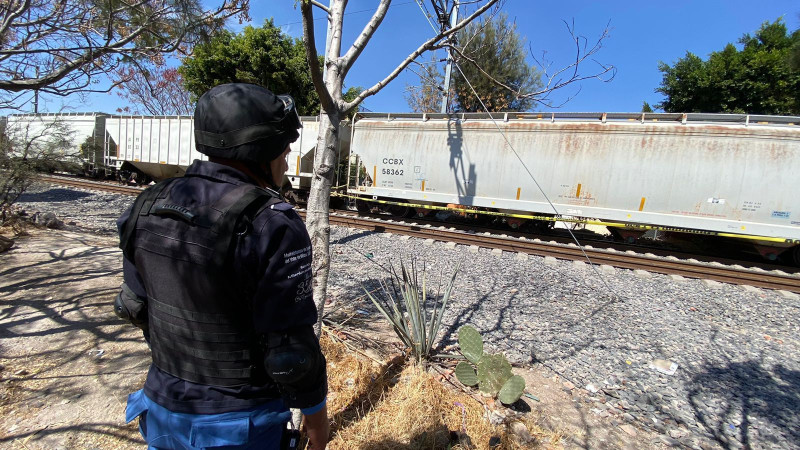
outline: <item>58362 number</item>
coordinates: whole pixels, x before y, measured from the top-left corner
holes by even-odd
[[[382,170],[382,174],[387,175],[395,175],[402,176],[404,171],[403,169],[399,169],[385,168],[383,169]]]

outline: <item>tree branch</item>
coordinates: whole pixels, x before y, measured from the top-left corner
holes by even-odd
[[[322,74],[317,57],[317,52],[315,42],[312,3],[307,0],[301,1],[301,11],[303,22],[303,27],[304,45],[313,83],[320,99],[323,110],[332,111],[335,106],[332,98],[322,78]]]
[[[438,34],[424,43],[407,57],[386,77],[371,87],[363,91],[352,101],[343,104],[343,113],[347,114],[360,104],[364,99],[377,93],[387,84],[398,76],[412,61],[416,60],[419,56],[427,51],[439,48],[443,48],[446,44],[441,45],[437,44],[442,40],[456,33],[500,1],[501,0],[489,0],[486,4],[479,8],[472,14],[447,31]]]
[[[326,63],[329,70],[330,70],[332,64],[338,65],[341,52],[342,35],[342,31],[344,12],[347,4],[347,0],[339,0],[334,2],[330,18],[329,29],[330,36],[327,37],[330,39],[329,47],[325,56]]]
[[[342,77],[345,77],[348,72],[376,31],[384,19],[392,0],[382,0],[372,17],[366,25],[359,36],[345,55],[341,58],[340,63]]]
[[[606,27],[592,47],[588,49],[588,40],[582,36],[576,36],[574,22],[570,25],[564,22],[576,48],[575,61],[551,74],[547,74],[552,63],[546,60],[544,52],[541,59],[536,57],[531,49],[531,55],[534,60],[542,69],[547,81],[543,89],[519,95],[520,98],[530,98],[547,106],[554,106],[546,100],[552,92],[573,83],[589,79],[597,79],[603,82],[609,82],[613,80],[616,74],[616,67],[612,65],[606,65],[592,59],[600,68],[594,73],[583,76],[580,72],[580,66],[588,59],[602,49],[603,41],[610,36],[610,22]],[[568,72],[572,72],[567,77],[562,75]],[[575,96],[573,94],[567,101]]]
[[[88,88],[98,75],[111,75],[116,68],[136,60],[159,60],[164,55],[179,50],[185,54],[185,46],[191,46],[208,33],[219,27],[224,20],[236,14],[246,18],[250,0],[223,0],[221,6],[206,11],[185,0],[126,0],[118,2],[88,2],[64,0],[16,0],[4,2],[0,9],[0,90],[6,92],[2,102],[20,98],[8,94],[34,89],[59,95],[66,95]]]
[[[330,15],[331,13],[329,9],[324,5],[315,0],[310,0],[311,4],[323,10],[326,14]]]

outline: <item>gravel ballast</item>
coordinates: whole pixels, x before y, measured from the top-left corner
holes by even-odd
[[[328,292],[339,303],[369,311],[375,310],[363,296],[362,283],[371,288],[388,275],[381,267],[413,257],[427,265],[429,285],[435,286],[440,271],[447,276],[461,263],[456,291],[444,317],[442,345],[455,343],[457,328],[468,323],[483,333],[489,351],[502,351],[517,365],[539,367],[558,376],[575,400],[587,403],[593,413],[622,424],[629,422],[659,431],[665,444],[695,448],[800,448],[800,299],[784,297],[780,292],[650,274],[646,276],[622,269],[611,271],[565,261],[478,250],[417,239],[336,227],[331,229],[332,266]],[[100,194],[37,185],[18,202],[27,212],[53,212],[64,222],[99,233],[116,234],[115,219],[134,198],[109,194]],[[536,385],[527,387],[535,395]]]

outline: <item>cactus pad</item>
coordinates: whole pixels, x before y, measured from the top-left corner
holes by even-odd
[[[509,405],[515,403],[523,394],[525,387],[525,380],[521,377],[517,375],[514,375],[505,382],[498,394],[498,399],[504,404]]]
[[[479,381],[479,389],[483,392],[495,397],[507,380],[512,377],[511,366],[503,354],[484,354],[478,364],[477,376]]]
[[[474,364],[478,363],[483,355],[483,341],[481,335],[474,327],[464,325],[458,330],[458,342],[462,353],[468,360]]]
[[[478,379],[475,370],[472,365],[466,362],[462,361],[456,366],[455,371],[456,378],[463,384],[466,386],[473,386],[478,384]]]

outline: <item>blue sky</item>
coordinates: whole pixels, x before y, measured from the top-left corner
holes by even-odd
[[[672,63],[690,51],[704,58],[712,51],[721,50],[728,42],[735,42],[745,33],[754,33],[763,22],[783,17],[790,31],[800,28],[800,3],[796,0],[728,1],[636,2],[579,0],[560,2],[536,2],[529,0],[506,0],[504,10],[517,24],[519,32],[537,55],[546,50],[554,68],[566,66],[576,53],[563,21],[574,22],[577,33],[594,42],[610,20],[611,34],[597,58],[602,63],[615,65],[618,69],[616,78],[609,83],[590,81],[582,83],[580,93],[559,110],[564,111],[621,112],[639,111],[644,100],[654,105],[663,98],[654,91],[662,79],[657,67],[659,61]],[[386,18],[348,76],[346,85],[368,87],[385,77],[396,65],[434,33],[415,0],[395,0]],[[259,26],[271,16],[287,35],[302,37],[301,17],[294,0],[253,0],[251,6],[252,26]],[[419,82],[416,75],[406,72],[364,104],[371,111],[400,112],[409,110],[403,95],[406,86]],[[375,0],[350,0],[346,13],[343,46],[349,46],[369,18],[376,4]],[[123,103],[117,94],[93,94],[84,100],[68,99],[69,107],[77,111],[93,111],[112,112]],[[318,52],[324,51],[325,24],[320,11],[315,10]],[[556,102],[575,94],[577,85],[553,95]],[[60,101],[49,101],[46,108],[58,110]],[[552,108],[537,107],[544,111]]]

